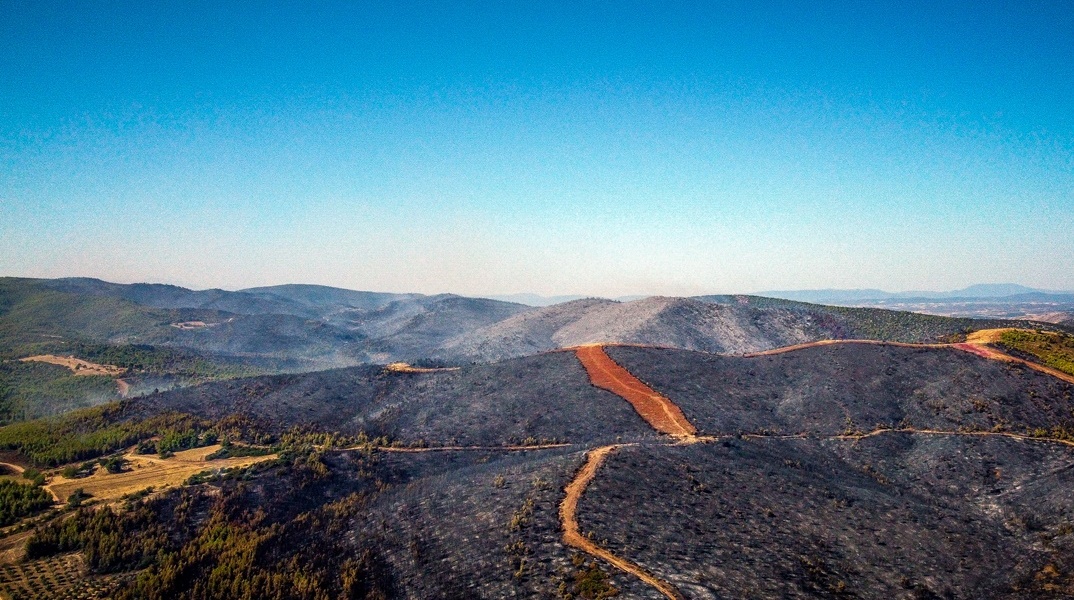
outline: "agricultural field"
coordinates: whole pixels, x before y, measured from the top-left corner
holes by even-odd
[[[90,572],[81,553],[69,553],[42,559],[13,564],[0,564],[0,600],[20,600],[26,598],[46,600],[64,600],[68,599],[93,600],[107,600],[120,584],[123,577],[112,575],[95,575]]]
[[[96,467],[88,477],[67,478],[62,475],[55,475],[46,486],[57,498],[66,499],[80,489],[89,498],[101,501],[109,501],[150,488],[157,490],[180,486],[193,475],[206,471],[217,472],[245,467],[267,460],[276,459],[275,454],[214,459],[206,458],[222,449],[220,444],[178,451],[166,458],[153,455],[142,455],[132,451],[121,455],[124,463],[121,471],[113,473],[102,467]]]

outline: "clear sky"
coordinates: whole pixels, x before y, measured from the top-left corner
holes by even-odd
[[[67,2],[0,0],[0,275],[52,277],[73,275],[227,288],[298,282],[387,291],[572,294],[686,294],[828,287],[951,289],[974,283],[1007,281],[1051,289],[1074,289],[1074,2],[566,2],[410,3],[398,2]]]

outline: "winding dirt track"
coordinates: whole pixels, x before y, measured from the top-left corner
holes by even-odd
[[[994,329],[975,332],[969,336],[966,342],[949,344],[941,344],[888,342],[873,340],[824,340],[794,345],[758,352],[744,354],[743,357],[750,358],[776,355],[819,346],[850,344],[875,345],[914,348],[951,348],[966,352],[987,359],[1022,365],[1057,378],[1066,382],[1074,384],[1074,376],[1056,369],[1013,356],[989,345],[998,340],[1001,334],[1010,329]]]
[[[675,437],[682,442],[691,443],[696,440],[696,428],[690,423],[677,405],[645,384],[608,356],[601,345],[587,345],[574,348],[577,357],[586,370],[593,385],[616,394],[628,401],[642,417],[656,430]],[[682,600],[682,596],[672,585],[656,577],[637,564],[603,549],[581,534],[577,521],[578,504],[585,490],[608,455],[619,446],[612,445],[598,448],[588,452],[586,462],[565,490],[565,497],[560,506],[560,518],[565,543],[637,577],[653,587],[670,600]]]
[[[1074,447],[1074,441],[1050,437],[1038,437],[1029,435],[1007,432],[985,431],[950,431],[927,429],[903,428],[895,428],[891,429],[879,429],[864,433],[830,436],[826,439],[836,439],[859,440],[886,434],[899,433],[906,433],[918,435],[925,435],[959,437],[1000,437],[1022,441],[1057,444]]]
[[[742,356],[746,358],[751,358],[777,355],[820,346],[852,344],[866,345],[889,346],[911,348],[943,348],[954,347],[950,344],[939,344],[890,342],[874,340],[860,339],[843,339],[841,340],[823,340],[793,345],[762,351],[743,354]]]
[[[588,345],[575,348],[576,355],[586,370],[593,385],[616,394],[626,399],[645,420],[655,429],[663,433],[683,438],[695,435],[697,430],[686,418],[680,409],[669,399],[649,387],[624,368],[612,360],[600,345]]]
[[[619,446],[611,445],[594,449],[588,453],[586,462],[576,476],[566,488],[566,495],[560,506],[559,513],[564,532],[563,537],[565,543],[611,564],[621,570],[634,575],[655,588],[670,600],[682,600],[682,597],[674,587],[647,572],[643,568],[600,547],[581,534],[576,517],[578,504],[586,488],[607,456]]]
[[[512,452],[540,450],[568,447],[570,443],[557,443],[553,444],[525,445],[491,446],[440,446],[418,447],[400,447],[382,446],[374,447],[373,450],[378,452],[399,453],[417,453],[458,451],[462,452],[469,451],[481,452],[496,451],[508,451]],[[364,450],[367,446],[356,446],[342,449],[345,451]]]
[[[601,345],[586,345],[572,349],[586,370],[593,385],[612,392],[626,399],[645,420],[656,430],[679,438],[680,443],[714,442],[728,436],[696,436],[697,430],[671,400],[652,389],[608,356]],[[594,449],[588,453],[586,462],[565,489],[565,496],[559,510],[564,542],[646,582],[671,600],[679,600],[683,597],[672,585],[656,577],[637,564],[603,549],[581,534],[577,520],[578,504],[584,492],[609,454],[620,446],[612,445]],[[814,347],[843,344],[882,345],[910,348],[953,349],[971,353],[986,359],[1019,364],[1074,384],[1074,377],[1066,373],[1009,355],[989,345],[1003,330],[986,330],[970,336],[966,342],[951,344],[921,344],[867,340],[824,340],[742,355],[747,358],[777,355]],[[1074,447],[1074,442],[1050,438],[1042,438],[1007,432],[958,432],[902,428],[898,429],[881,429],[857,434],[824,436],[829,439],[859,440],[889,433],[985,437],[1002,437],[1025,441],[1052,442]],[[800,438],[804,435],[784,435],[780,436],[748,436],[763,437]]]

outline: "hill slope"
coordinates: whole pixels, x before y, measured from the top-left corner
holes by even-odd
[[[435,354],[442,356],[468,356],[477,359],[498,359],[590,343],[638,344],[726,354],[740,354],[822,339],[872,339],[911,342],[932,342],[967,331],[994,326],[1010,326],[1010,322],[958,319],[883,310],[821,306],[783,300],[745,296],[709,296],[696,298],[653,297],[627,302],[598,299],[586,299],[530,310],[450,340]]]
[[[450,295],[380,294],[311,286],[283,286],[235,292],[219,290],[194,291],[174,286],[151,284],[120,285],[89,279],[44,280],[0,278],[0,350],[51,340],[186,347],[206,354],[271,359],[292,369],[309,369],[426,357],[445,340],[469,330],[496,322],[527,308],[522,305]]]
[[[269,361],[281,369],[302,370],[428,358],[452,362],[498,360],[593,342],[642,344],[719,353],[738,354],[820,339],[864,338],[912,342],[933,341],[980,328],[1025,325],[1017,322],[958,319],[876,309],[821,306],[783,300],[745,296],[713,296],[694,298],[652,297],[626,302],[598,299],[585,299],[537,308],[493,300],[450,295],[384,294],[299,285],[258,288],[236,292],[217,290],[194,291],[172,286],[149,284],[120,285],[89,279],[36,280],[5,278],[0,281],[0,352],[18,345],[57,341],[185,347],[207,355]]]
[[[219,573],[241,573],[240,582],[256,596],[286,589],[286,595],[313,597],[305,588],[334,598],[361,589],[387,598],[596,596],[618,590],[623,597],[660,598],[660,591],[636,576],[571,549],[562,541],[564,493],[598,445],[606,457],[578,499],[574,516],[584,538],[667,585],[672,597],[842,598],[847,597],[1053,598],[1074,592],[1074,538],[1071,534],[1074,386],[1039,372],[947,348],[835,345],[751,358],[652,348],[611,347],[608,355],[680,407],[703,436],[690,440],[657,435],[624,399],[592,386],[574,353],[557,352],[449,371],[402,373],[370,367],[232,381],[134,399],[111,413],[111,418],[134,419],[180,411],[215,418],[238,411],[277,435],[295,425],[307,431],[384,434],[415,447],[334,449],[282,445],[286,460],[165,493],[109,518],[92,509],[75,516],[85,537],[62,533],[63,518],[34,536],[38,556],[91,547],[94,573],[150,566],[113,597],[205,597],[193,591],[221,584]],[[522,436],[550,436],[572,443],[566,447],[514,450],[502,446]],[[905,427],[863,433],[875,423]],[[183,577],[170,576],[178,565],[186,565]],[[122,539],[123,552],[108,551]]]

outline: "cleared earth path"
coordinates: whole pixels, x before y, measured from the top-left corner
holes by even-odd
[[[830,439],[839,439],[858,440],[888,434],[904,433],[917,435],[959,437],[999,437],[1031,442],[1050,443],[1074,447],[1074,441],[1055,437],[1031,435],[998,431],[952,431],[910,428],[883,428],[867,432],[846,434],[834,436],[830,436]],[[758,437],[768,437],[766,436],[754,436]]]
[[[908,343],[861,339],[830,339],[798,344],[762,351],[743,354],[744,358],[750,358],[777,355],[815,347],[834,345],[846,345],[851,344],[866,345],[889,346],[909,348],[943,348],[954,347],[950,344]]]
[[[822,340],[741,355],[748,358],[777,355],[809,348],[832,345],[855,344],[888,346],[912,348],[951,348],[970,353],[987,359],[1023,365],[1036,371],[1050,375],[1066,382],[1074,384],[1074,376],[1056,369],[1010,355],[990,345],[999,339],[999,334],[1012,329],[997,329],[993,330],[982,330],[969,335],[966,342],[949,344],[933,343],[909,343],[854,339],[840,340]]]
[[[642,417],[656,430],[675,437],[686,444],[695,441],[697,430],[671,400],[655,391],[609,357],[601,345],[587,345],[574,348],[576,355],[586,370],[592,384],[618,395],[628,401]],[[577,521],[577,508],[583,493],[608,455],[619,446],[612,445],[598,448],[588,452],[586,462],[565,490],[565,497],[560,506],[560,518],[565,543],[639,578],[671,600],[679,600],[683,597],[672,585],[656,577],[637,564],[603,549],[581,534]]]
[[[492,451],[507,451],[514,452],[560,448],[572,446],[568,443],[556,443],[552,444],[520,445],[492,446],[439,446],[415,447],[369,446],[355,446],[342,449],[346,451],[371,449],[378,452],[401,453],[411,453],[467,451],[487,452]]]
[[[593,385],[612,392],[626,399],[645,420],[658,431],[677,437],[681,443],[712,442],[729,436],[696,436],[697,430],[674,403],[648,386],[608,356],[602,345],[594,344],[572,348],[586,370]],[[585,490],[605,460],[618,446],[613,445],[597,448],[588,453],[586,462],[565,490],[565,497],[560,506],[560,518],[565,543],[637,577],[652,586],[669,599],[683,598],[672,585],[654,576],[640,566],[597,545],[581,533],[577,521],[578,504]],[[970,336],[967,342],[952,344],[922,344],[865,340],[823,340],[748,354],[744,357],[771,356],[814,347],[843,344],[883,345],[900,347],[937,349],[950,348],[972,353],[987,359],[1017,363],[1072,383],[1074,378],[1066,373],[1011,356],[989,345],[997,339],[998,332],[989,330]],[[1074,447],[1074,442],[1053,438],[1045,438],[1006,432],[956,432],[924,429],[900,428],[825,437],[832,439],[856,440],[891,433],[958,436],[1001,437],[1028,441],[1051,442]],[[799,438],[805,435],[765,436],[751,435],[747,437],[774,437]]]
[[[663,433],[679,437],[689,437],[695,435],[697,430],[687,419],[680,409],[671,400],[652,389],[610,358],[601,345],[588,345],[575,348],[576,355],[586,370],[593,385],[619,395],[628,401],[642,417],[655,429]]]
[[[619,446],[611,445],[594,449],[589,452],[585,463],[576,476],[566,488],[566,495],[560,506],[559,513],[564,533],[563,538],[566,544],[607,562],[621,570],[631,574],[657,589],[666,597],[672,600],[679,600],[683,598],[676,589],[668,583],[654,576],[641,567],[598,546],[581,533],[577,520],[577,512],[578,504],[586,488],[595,476],[599,468],[609,454]]]

